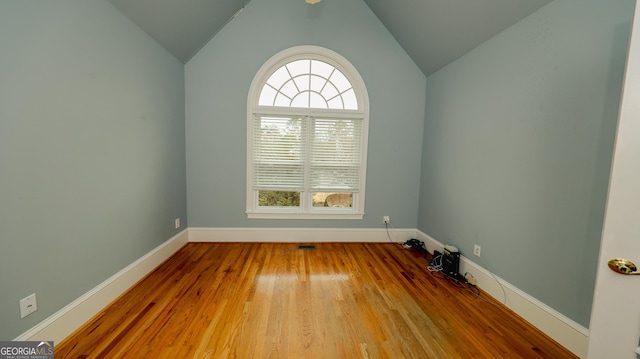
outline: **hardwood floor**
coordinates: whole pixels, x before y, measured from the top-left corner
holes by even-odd
[[[55,347],[55,358],[373,358],[574,358],[572,354],[484,293],[479,296],[427,270],[427,259],[394,244],[340,243],[318,243],[315,250],[298,249],[297,244],[257,243],[189,243],[162,265],[77,331]]]

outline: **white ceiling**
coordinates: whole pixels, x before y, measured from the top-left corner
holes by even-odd
[[[414,61],[426,76],[430,74],[459,57],[540,8],[552,0],[363,0],[367,4]],[[251,0],[107,0],[181,61],[185,63],[194,55]]]

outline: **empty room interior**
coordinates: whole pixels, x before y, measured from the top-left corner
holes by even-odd
[[[459,273],[483,291],[480,299],[468,290],[458,290],[469,309],[492,302],[513,313],[577,357],[586,357],[598,261],[634,6],[634,0],[437,1],[433,0],[245,0],[182,2],[103,0],[0,1],[0,341],[63,341],[156,268],[198,246],[220,265],[241,265],[218,253],[245,258],[242,271],[269,266],[269,247],[304,264],[336,271],[351,262],[339,257],[343,247],[364,264],[372,278],[392,277],[404,270],[401,264],[421,266],[426,277],[432,255],[451,248],[459,254]],[[311,65],[323,58],[334,73],[343,73],[348,90],[327,74],[342,98],[339,106],[325,96],[327,109],[283,104],[287,86],[271,86],[276,68],[295,78],[289,65],[305,55]],[[266,122],[295,133],[305,155],[295,167],[263,161]],[[338,122],[358,131],[349,164],[335,165],[335,157],[314,146],[321,134],[351,141],[351,135],[335,134]],[[295,194],[293,202],[272,204],[266,196],[277,191]],[[229,268],[227,280],[211,284],[213,289],[244,284]],[[417,286],[461,287],[449,281],[404,280]],[[414,249],[400,246],[413,238],[430,254],[420,259]],[[269,283],[266,274],[246,289],[254,294]],[[37,302],[21,315],[21,302],[34,294]],[[300,185],[279,182],[301,172]],[[290,253],[276,245],[307,245]],[[269,90],[274,88],[273,105],[266,105]],[[372,357],[375,349],[359,348]],[[334,273],[340,284],[348,279]]]

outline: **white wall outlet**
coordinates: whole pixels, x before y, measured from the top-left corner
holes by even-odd
[[[390,222],[390,217],[388,216],[383,216],[383,223],[385,224],[389,224]]]
[[[20,312],[21,318],[23,318],[29,315],[37,310],[37,307],[36,294],[34,293],[24,298],[19,301],[20,307]]]
[[[180,218],[176,218],[175,221],[175,227],[176,229],[180,228],[181,224],[180,222]]]
[[[481,255],[481,247],[478,245],[474,245],[474,247],[473,254],[478,257],[482,256]]]

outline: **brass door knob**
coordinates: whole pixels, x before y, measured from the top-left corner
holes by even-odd
[[[636,265],[632,262],[626,259],[615,258],[608,261],[608,265],[610,269],[618,273],[626,275],[640,275],[640,272],[637,271]]]

